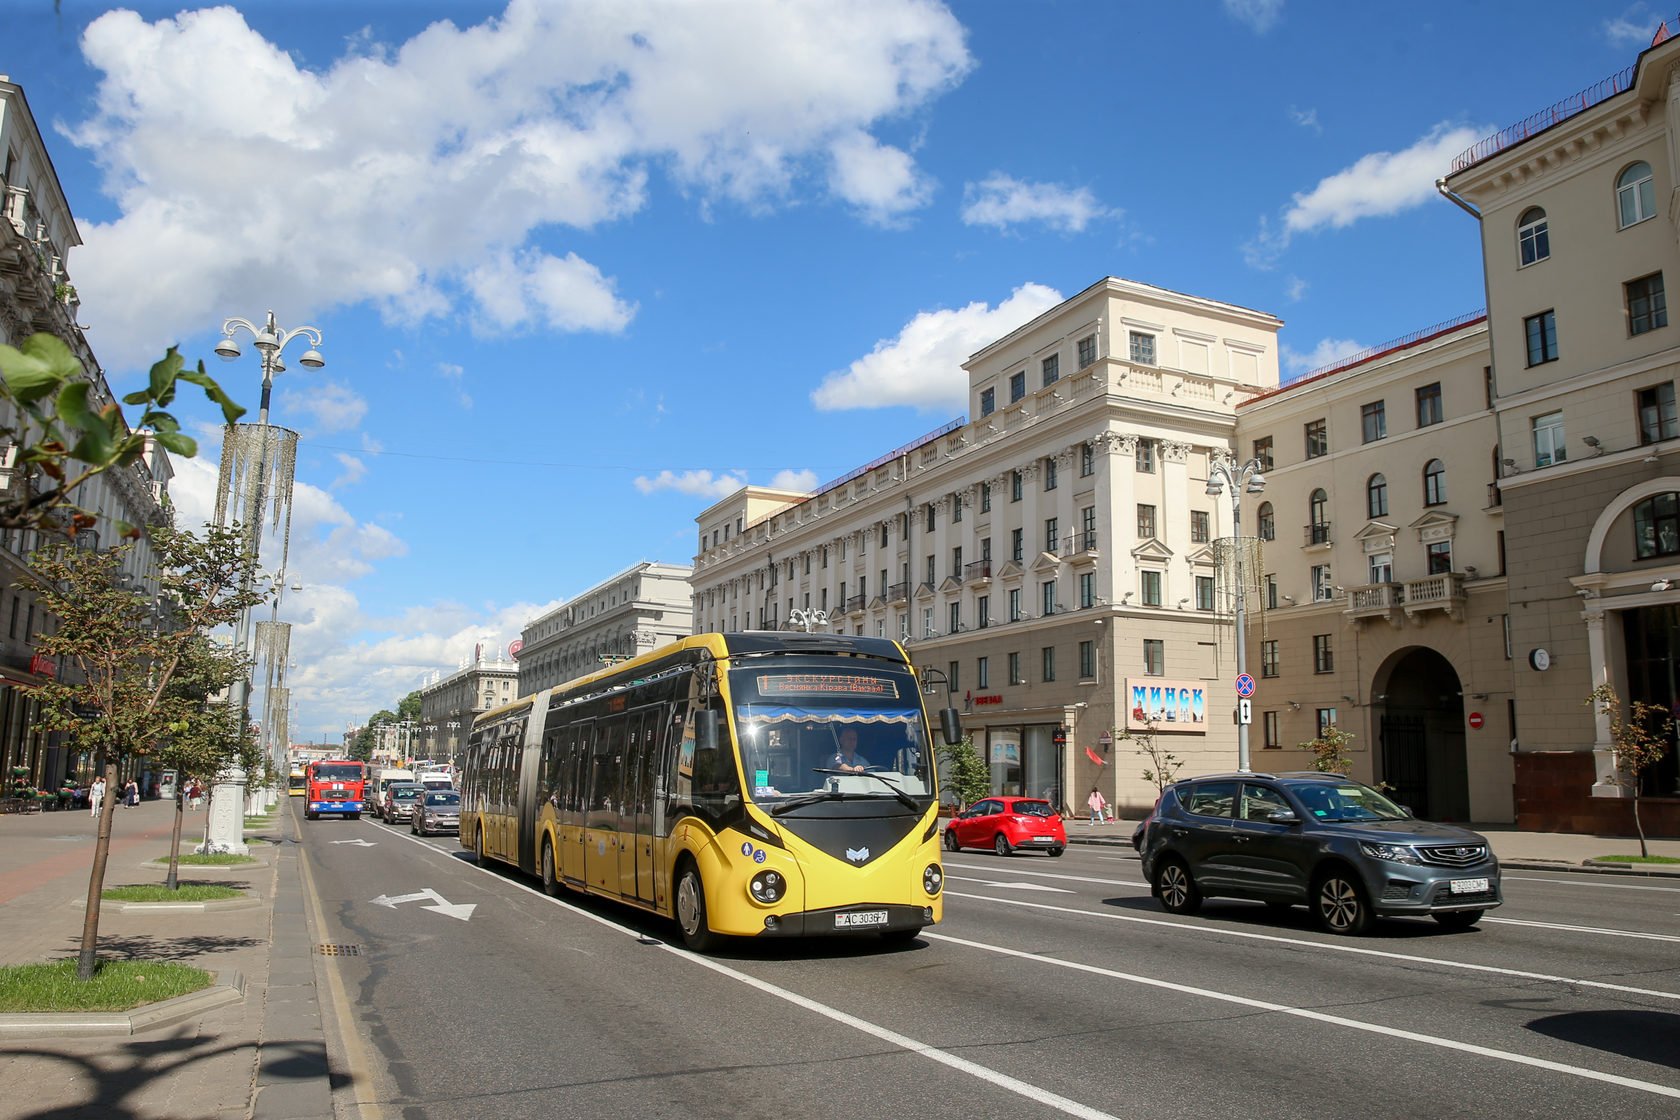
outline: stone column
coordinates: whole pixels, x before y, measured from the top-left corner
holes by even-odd
[[[1593,746],[1594,764],[1594,782],[1591,788],[1591,796],[1612,798],[1629,797],[1632,792],[1622,783],[1615,759],[1609,716],[1594,708],[1595,741]],[[1605,635],[1605,616],[1603,610],[1589,610],[1582,613],[1587,632],[1592,687],[1610,682],[1611,677]]]
[[[219,773],[211,787],[208,814],[207,839],[194,850],[200,854],[221,853],[248,855],[248,847],[243,838],[243,825],[246,796],[246,772],[235,765]]]

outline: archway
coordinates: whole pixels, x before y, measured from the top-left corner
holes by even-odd
[[[1415,647],[1396,653],[1379,672],[1372,689],[1380,704],[1379,739],[1373,766],[1376,779],[1388,785],[1390,796],[1424,819],[1462,822],[1468,820],[1470,803],[1463,702],[1460,679],[1449,660],[1434,649]]]

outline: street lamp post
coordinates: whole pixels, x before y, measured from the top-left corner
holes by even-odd
[[[1242,493],[1259,494],[1264,491],[1265,481],[1259,460],[1254,458],[1239,466],[1232,461],[1214,458],[1210,463],[1206,492],[1209,496],[1218,497],[1228,484],[1231,490],[1232,510],[1235,595],[1235,645],[1237,673],[1239,677],[1246,673],[1245,600],[1246,596],[1240,509]],[[1242,773],[1250,771],[1249,736],[1249,723],[1238,719],[1238,768]]]

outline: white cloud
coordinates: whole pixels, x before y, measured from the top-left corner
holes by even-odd
[[[465,372],[463,367],[455,363],[439,362],[437,369],[437,375],[451,385],[455,392],[457,401],[464,409],[471,409],[473,405],[473,398],[463,389],[463,381]]]
[[[805,492],[814,491],[819,483],[819,478],[815,473],[807,469],[797,470],[787,469],[777,473],[769,484],[771,488]]]
[[[1070,189],[1059,184],[1022,182],[1000,172],[994,172],[980,183],[965,185],[962,219],[966,224],[1003,228],[1028,222],[1039,222],[1063,232],[1081,232],[1088,224],[1111,214],[1087,188]]]
[[[636,2],[568,5],[512,0],[502,15],[464,30],[442,20],[395,47],[352,36],[342,57],[325,69],[307,69],[252,29],[232,6],[189,12],[150,23],[132,11],[112,10],[89,24],[80,43],[88,64],[100,74],[93,116],[65,131],[100,162],[119,218],[86,224],[70,265],[86,307],[98,309],[103,358],[114,370],[135,366],[234,308],[269,305],[288,322],[334,306],[368,303],[403,323],[465,310],[494,329],[619,330],[636,312],[605,270],[564,245],[566,233],[621,220],[648,206],[655,170],[703,208],[726,202],[756,210],[825,195],[857,208],[866,220],[885,223],[926,202],[932,187],[907,153],[878,141],[868,129],[913,113],[960,81],[973,64],[960,23],[938,0],[738,0],[727,5]]]
[[[1286,345],[1281,347],[1280,352],[1288,378],[1293,378],[1314,370],[1340,361],[1367,348],[1353,339],[1322,339],[1310,352],[1299,352]]]
[[[1348,167],[1323,179],[1309,191],[1294,194],[1291,205],[1283,211],[1278,228],[1263,216],[1256,237],[1244,247],[1245,258],[1255,267],[1269,267],[1288,246],[1293,235],[1329,228],[1342,229],[1365,217],[1388,217],[1436,199],[1435,180],[1445,173],[1453,159],[1488,131],[1465,126],[1452,127],[1443,121],[1411,146],[1399,152],[1378,152],[1365,155]]]
[[[1650,46],[1662,20],[1642,3],[1634,5],[1615,18],[1605,20],[1601,27],[1605,38],[1612,46],[1620,48],[1634,47],[1641,50]]]
[[[852,362],[848,369],[830,374],[812,394],[813,403],[823,411],[908,405],[924,411],[961,412],[967,405],[968,381],[961,364],[973,353],[1061,302],[1063,297],[1053,289],[1034,283],[1025,283],[994,309],[979,301],[962,308],[920,312],[893,339],[882,339],[869,354]]]
[[[328,490],[337,490],[359,483],[368,471],[366,465],[360,458],[340,452],[333,455],[343,468],[342,474],[329,485]]]
[[[276,420],[294,423],[312,433],[319,434],[356,429],[361,423],[368,409],[367,401],[346,386],[331,382],[306,388],[284,390],[278,395],[279,412]],[[289,414],[301,413],[310,422],[305,424],[292,420]]]
[[[715,476],[707,469],[685,471],[680,474],[667,470],[652,478],[641,476],[634,479],[634,485],[642,494],[650,494],[663,490],[673,490],[687,495],[719,499],[735,492],[748,484],[745,475],[739,472],[725,472]]]
[[[1288,278],[1286,289],[1286,298],[1291,302],[1299,302],[1304,296],[1310,285],[1306,280],[1293,275]]]
[[[1257,33],[1264,33],[1274,26],[1280,16],[1285,0],[1222,0],[1222,6],[1228,15],[1247,25]]]
[[[1291,106],[1288,110],[1289,117],[1295,124],[1303,128],[1311,129],[1315,134],[1322,134],[1323,128],[1318,120],[1316,108],[1303,111]]]

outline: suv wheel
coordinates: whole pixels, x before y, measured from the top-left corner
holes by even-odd
[[[1313,896],[1313,909],[1322,927],[1328,932],[1344,935],[1355,935],[1365,932],[1371,921],[1370,910],[1363,887],[1355,877],[1344,870],[1334,869],[1319,877]]]
[[[1162,860],[1155,873],[1152,891],[1166,911],[1177,914],[1190,914],[1199,909],[1202,901],[1201,893],[1185,864],[1176,858],[1167,858]]]

